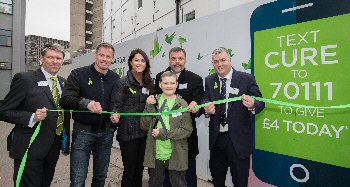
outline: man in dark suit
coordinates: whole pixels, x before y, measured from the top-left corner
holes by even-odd
[[[242,101],[233,102],[216,105],[212,103],[205,107],[206,116],[210,116],[209,129],[209,138],[210,158],[209,165],[215,187],[225,187],[226,174],[229,166],[234,186],[243,187],[247,186],[249,173],[250,161],[250,156],[254,148],[253,135],[252,117],[256,114],[262,111],[265,106],[264,102],[256,101],[251,96],[262,96],[257,84],[253,75],[237,71],[232,68],[232,60],[227,50],[223,47],[213,50],[212,57],[212,62],[215,69],[216,73],[208,76],[205,80],[205,90],[204,97],[202,102],[205,103],[235,97],[242,96]]]
[[[14,161],[14,172],[13,179],[15,182],[20,164],[25,152],[28,147],[31,137],[40,121],[42,121],[41,130],[29,149],[26,165],[20,182],[20,186],[33,187],[49,187],[53,178],[56,164],[58,160],[61,148],[65,155],[69,153],[69,131],[70,113],[48,112],[48,110],[60,109],[57,99],[64,85],[65,80],[57,75],[64,61],[64,55],[63,48],[57,44],[47,45],[41,50],[41,57],[42,67],[36,71],[22,72],[15,75],[12,81],[9,93],[6,96],[0,108],[0,120],[10,123],[15,124],[15,126],[8,138],[9,155]],[[54,85],[53,84],[58,78],[58,82]]]
[[[176,73],[178,77],[178,86],[176,90],[175,94],[179,94],[189,105],[189,109],[191,113],[192,122],[193,130],[188,140],[188,148],[189,146],[188,155],[188,169],[186,173],[186,179],[188,187],[197,187],[196,164],[196,157],[199,153],[198,146],[198,140],[196,124],[195,118],[200,116],[201,112],[198,110],[193,110],[193,108],[199,104],[203,96],[204,92],[203,83],[203,79],[198,75],[192,72],[185,69],[186,59],[186,51],[179,47],[173,47],[169,52],[169,67],[165,71],[171,71]],[[157,93],[162,93],[162,92],[159,86],[160,77],[164,71],[158,74],[157,73],[155,85]],[[163,186],[167,187],[171,186],[170,182],[169,173],[167,170],[165,180]]]

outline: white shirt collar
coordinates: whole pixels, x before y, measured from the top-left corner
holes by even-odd
[[[178,75],[177,76],[178,79],[180,75],[183,70],[174,74]],[[174,72],[172,69],[171,72]]]
[[[231,69],[228,74],[224,77],[222,77],[219,75],[218,74],[219,79],[224,78],[228,79],[226,80],[231,80],[232,78],[232,73],[233,71],[231,66]]]
[[[57,77],[57,73],[56,75],[52,75],[46,71],[43,67],[41,67],[41,71],[42,71],[46,79],[47,80],[51,80],[51,77]]]

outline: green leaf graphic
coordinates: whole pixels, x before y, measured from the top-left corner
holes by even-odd
[[[216,73],[214,68],[210,69],[209,70],[209,75]]]
[[[248,59],[250,60],[246,63],[242,63],[243,68],[246,70],[251,69],[252,65],[251,63],[251,59]]]
[[[198,52],[197,59],[197,60],[201,60],[203,57],[203,55],[202,55],[199,53]]]
[[[154,42],[154,49],[150,51],[150,56],[153,58],[158,54],[161,52],[162,48],[163,47],[159,44],[158,39],[158,37],[155,37]]]
[[[169,37],[168,34],[165,34],[165,41],[169,44],[171,45],[174,38],[176,34],[175,33],[174,31]]]
[[[187,40],[187,39],[181,36],[179,36],[179,42],[182,49],[182,44],[188,41]]]
[[[228,48],[230,49],[227,49],[231,58],[232,57],[234,56],[232,49]]]

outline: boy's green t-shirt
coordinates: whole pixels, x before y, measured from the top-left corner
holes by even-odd
[[[156,159],[161,160],[169,160],[171,156],[172,150],[171,140],[161,140],[157,139],[156,142]],[[163,111],[160,112],[165,112],[170,111],[173,107],[175,103],[175,99],[167,99],[167,103],[166,103]],[[170,121],[170,115],[161,115],[167,130],[171,129],[170,128],[169,119]],[[165,98],[162,93],[159,100],[159,105],[158,107],[160,108],[165,100]],[[158,121],[157,126],[159,128],[163,128],[163,127],[160,121]]]

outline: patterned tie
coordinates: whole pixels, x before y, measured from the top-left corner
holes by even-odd
[[[58,78],[56,77],[51,77],[52,82],[53,80],[52,90],[52,94],[57,107],[57,110],[62,110],[62,108],[59,103],[60,97],[59,91],[58,88]],[[61,134],[63,130],[64,126],[63,127],[64,116],[62,111],[58,112],[57,126],[56,133],[57,135],[61,135]]]
[[[223,127],[224,126],[227,124],[226,119],[226,103],[222,103],[221,105],[220,103],[220,123]],[[224,78],[220,78],[221,82],[221,89],[220,96],[220,100],[226,99],[226,80],[228,79]]]

